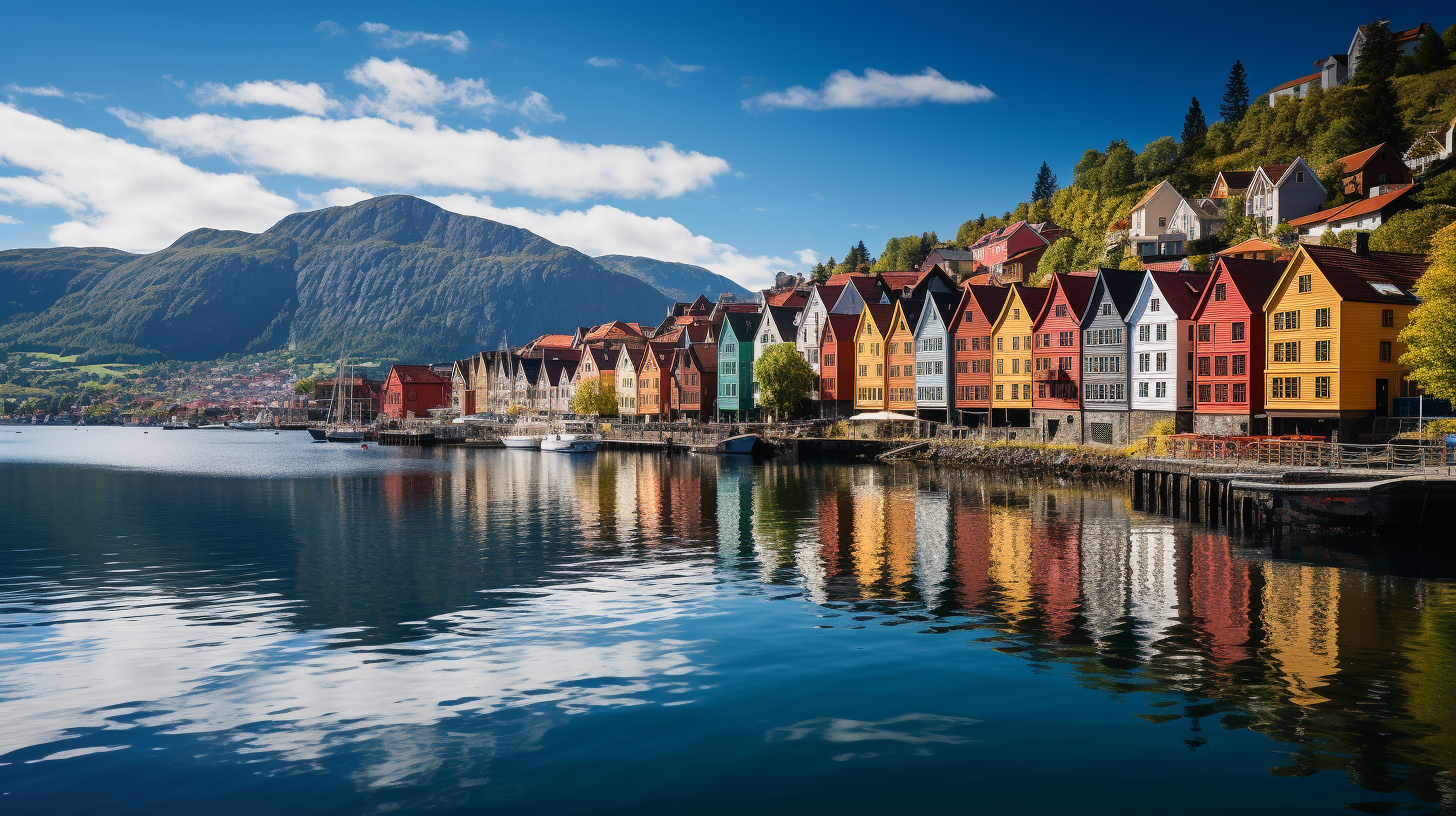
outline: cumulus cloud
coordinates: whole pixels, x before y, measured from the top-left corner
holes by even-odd
[[[818,253],[810,249],[797,250],[795,254],[800,264],[809,267],[821,262],[822,258]]]
[[[565,116],[553,110],[549,99],[541,93],[527,89],[522,99],[514,104],[514,108],[522,117],[542,122],[552,122],[565,120]]]
[[[960,104],[990,101],[996,95],[985,86],[947,78],[928,66],[922,74],[896,75],[868,68],[862,78],[845,69],[835,72],[816,90],[801,86],[794,86],[783,91],[773,91],[742,101],[744,110],[769,110],[779,108],[814,110],[915,106],[923,103]]]
[[[373,95],[361,95],[355,107],[356,112],[365,115],[378,115],[391,121],[420,122],[444,108],[453,108],[488,115],[500,108],[500,101],[487,87],[484,79],[456,79],[448,83],[441,80],[433,73],[410,65],[403,59],[384,60],[371,58],[347,72],[348,79],[373,91]]]
[[[0,200],[35,207],[57,207],[72,218],[53,227],[48,236],[57,244],[87,246],[103,245],[138,251],[151,251],[167,245],[187,231],[203,225],[260,231],[296,209],[294,202],[267,190],[250,175],[208,173],[189,166],[172,155],[87,130],[72,129],[0,102],[0,162],[20,172],[0,177]]]
[[[22,221],[12,216],[0,214],[0,224],[15,225],[22,223]]]
[[[459,130],[441,126],[429,116],[410,113],[409,105],[441,93],[445,101],[482,103],[483,89],[468,85],[439,87],[413,84],[406,77],[370,104],[382,115],[330,120],[312,116],[248,119],[206,114],[161,119],[121,110],[114,113],[161,145],[198,155],[220,156],[257,170],[385,188],[410,189],[423,186],[476,192],[513,191],[541,198],[575,200],[597,195],[674,197],[710,185],[716,176],[730,171],[726,160],[694,151],[683,151],[665,142],[652,147],[582,144],[516,131],[509,137],[487,129]]]
[[[529,230],[553,242],[574,248],[589,255],[617,254],[634,255],[699,265],[725,276],[754,291],[771,285],[776,271],[794,267],[794,262],[785,258],[764,255],[747,256],[732,246],[695,233],[672,218],[643,216],[607,205],[595,205],[586,210],[544,211],[520,207],[496,207],[489,198],[457,194],[429,198],[435,203],[451,211],[485,218]],[[802,258],[807,249],[796,253]]]
[[[331,189],[319,194],[309,194],[300,192],[299,197],[314,208],[340,207],[347,206],[372,198],[373,194],[357,187],[350,186],[348,187]]]
[[[323,20],[316,26],[316,30],[330,38],[341,36],[347,32],[335,21],[331,20]]]
[[[322,116],[341,107],[340,103],[330,98],[324,88],[316,83],[303,84],[287,80],[250,81],[231,86],[213,82],[201,84],[191,95],[194,101],[203,105],[258,105],[284,107],[304,113]]]
[[[585,60],[588,65],[603,68],[630,67],[645,78],[664,82],[670,85],[676,85],[680,83],[683,74],[695,73],[704,70],[704,66],[687,64],[678,64],[666,57],[661,58],[661,67],[652,67],[642,63],[629,63],[616,58],[593,56]]]
[[[378,44],[386,48],[399,49],[418,45],[443,47],[456,54],[465,54],[469,49],[471,44],[469,39],[463,31],[458,30],[442,34],[419,31],[396,30],[385,24],[379,23],[365,22],[358,26],[360,30],[374,38]]]

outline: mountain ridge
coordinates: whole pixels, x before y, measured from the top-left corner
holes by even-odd
[[[595,261],[608,268],[640,279],[677,301],[691,301],[704,294],[711,300],[716,300],[720,293],[729,292],[739,297],[750,297],[752,293],[732,280],[702,267],[686,263],[662,261],[641,256],[615,255],[594,256]]]

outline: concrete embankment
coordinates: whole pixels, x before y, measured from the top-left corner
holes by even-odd
[[[1123,476],[1133,470],[1129,459],[1121,450],[1076,446],[1023,445],[1003,443],[991,443],[962,440],[934,440],[929,446],[908,456],[905,460],[930,463],[940,466],[1063,474],[1100,474]]]

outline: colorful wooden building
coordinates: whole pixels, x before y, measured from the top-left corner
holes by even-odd
[[[1100,268],[1083,320],[1082,374],[1084,441],[1125,446],[1138,434],[1130,426],[1127,320],[1141,287],[1144,272]]]
[[[858,316],[854,315],[829,313],[827,317],[821,340],[819,386],[821,415],[826,416],[840,416],[852,412],[854,403],[856,379],[855,374],[855,331],[858,324]]]
[[[762,316],[755,312],[730,312],[725,315],[716,346],[719,357],[716,383],[717,411],[735,421],[746,420],[753,408],[753,363],[757,328]]]
[[[1032,425],[1041,429],[1045,441],[1075,443],[1082,442],[1082,428],[1079,419],[1081,404],[1081,323],[1096,282],[1095,274],[1071,274],[1057,273],[1052,276],[1044,304],[1034,323]]]
[[[1133,429],[1149,428],[1158,421],[1171,420],[1179,434],[1193,430],[1195,338],[1193,317],[1202,288],[1207,284],[1208,276],[1198,273],[1148,270],[1129,316],[1129,406],[1134,415],[1130,418]]]
[[[1354,442],[1373,429],[1374,421],[1390,415],[1391,399],[1407,391],[1405,372],[1399,361],[1405,349],[1397,336],[1417,301],[1411,290],[1428,265],[1425,256],[1369,251],[1367,233],[1357,233],[1350,248],[1301,245],[1263,305],[1267,330],[1265,386],[1266,404],[1273,433],[1337,434],[1340,441]]]
[[[992,328],[992,378],[991,419],[993,426],[1030,427],[1032,399],[1032,352],[1033,324],[1046,299],[1047,289],[1014,284]]]
[[[410,416],[425,417],[430,409],[449,406],[449,395],[450,382],[437,374],[428,365],[393,365],[385,381],[384,388],[382,413],[394,420],[403,420]]]
[[[639,388],[639,373],[647,356],[645,347],[626,346],[621,350],[615,372],[616,380],[615,385],[619,416],[625,419],[633,419],[638,416]]]
[[[1010,294],[1010,289],[988,285],[966,285],[957,308],[956,324],[953,331],[954,391],[955,423],[975,428],[989,423],[991,408],[992,359],[991,344],[993,326]]]
[[[1265,324],[1263,306],[1283,272],[1284,263],[1235,257],[1218,257],[1195,309],[1195,399],[1194,432],[1225,436],[1263,435],[1269,431],[1264,403]]]
[[[886,340],[886,402],[887,410],[912,415],[916,413],[916,341],[915,330],[925,303],[924,299],[899,298],[896,302],[890,321],[891,328]]]
[[[887,368],[885,347],[896,309],[893,304],[865,304],[855,331],[855,366],[856,370],[854,408],[856,412],[869,412],[886,410],[888,384],[886,378]]]
[[[951,356],[952,339],[958,317],[959,295],[948,292],[936,292],[928,295],[915,331],[915,392],[917,412],[920,416],[946,422],[953,421],[949,408],[953,400],[954,368]]]

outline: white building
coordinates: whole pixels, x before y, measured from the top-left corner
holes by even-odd
[[[1183,254],[1187,236],[1177,232],[1171,228],[1172,219],[1184,197],[1165,179],[1145,194],[1133,208],[1129,215],[1128,237],[1133,253],[1139,257],[1150,257]]]
[[[914,333],[916,345],[916,412],[927,410],[940,413],[948,420],[947,410],[954,388],[952,341],[952,332],[960,300],[954,293],[933,292],[927,295],[926,305],[921,311]]]
[[[821,372],[820,353],[821,342],[831,308],[841,295],[844,286],[834,286],[823,284],[815,284],[799,321],[795,343],[800,354],[809,364],[817,377]]]
[[[1147,272],[1129,315],[1131,387],[1130,410],[1166,413],[1166,418],[1176,418],[1176,412],[1187,412],[1186,423],[1191,430],[1194,403],[1194,381],[1195,323],[1193,319],[1199,293],[1208,276],[1174,272]]]

